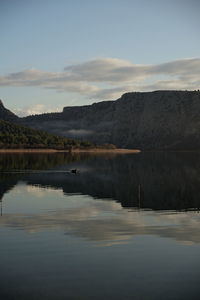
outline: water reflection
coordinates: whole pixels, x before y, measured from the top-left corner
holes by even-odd
[[[58,230],[66,234],[86,239],[90,241],[100,242],[104,241],[103,245],[112,245],[127,242],[136,235],[155,235],[161,237],[174,239],[179,242],[187,244],[200,243],[200,234],[199,236],[200,221],[199,214],[195,212],[179,213],[172,212],[158,213],[153,211],[137,210],[126,210],[122,209],[120,204],[112,201],[104,200],[98,200],[94,201],[91,197],[75,196],[67,196],[67,202],[64,196],[61,200],[61,192],[53,190],[52,202],[46,190],[39,187],[32,187],[24,185],[18,185],[12,192],[9,197],[7,207],[5,205],[5,213],[0,219],[0,224],[15,229],[22,229],[30,233],[37,232]],[[17,206],[13,209],[13,203],[17,197]],[[28,196],[31,201],[27,200]],[[50,189],[48,193],[52,193]],[[62,205],[62,209],[58,207]],[[34,203],[31,202],[35,199]]]
[[[104,156],[53,154],[34,155],[30,154],[0,155],[0,195],[2,210],[0,218],[1,254],[0,265],[1,269],[0,278],[1,285],[0,292],[0,299],[64,299],[132,299],[199,299],[199,292],[200,260],[199,262],[200,237],[199,233],[200,223],[199,205],[200,155],[188,153],[159,153],[155,154],[148,153],[136,155]],[[75,168],[79,170],[79,174],[73,174],[69,171]]]
[[[23,181],[30,185],[34,185],[44,187],[50,187],[54,189],[61,189],[64,194],[72,194],[77,193],[91,196],[98,199],[112,199],[120,203],[124,207],[136,207],[157,210],[199,210],[200,204],[200,153],[148,153],[136,155],[115,155],[97,156],[75,154],[71,156],[63,153],[58,154],[12,154],[0,156],[1,168],[0,179],[1,183],[0,192],[0,199],[2,199],[4,194],[15,186],[19,181]],[[76,167],[80,173],[76,175],[66,172]]]

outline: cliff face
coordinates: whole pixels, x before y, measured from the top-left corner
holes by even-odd
[[[36,129],[42,129],[50,132],[68,137],[89,140],[98,144],[105,143],[111,143],[123,148],[156,149],[180,149],[185,150],[200,149],[200,91],[156,91],[155,92],[139,93],[129,93],[125,94],[119,99],[115,101],[106,101],[86,106],[74,107],[65,107],[62,113],[54,113],[28,117],[20,119],[20,122]]]
[[[199,115],[200,109],[200,92],[156,91],[158,92],[146,93],[131,93],[123,95],[116,105],[115,119],[117,120],[114,131],[114,137],[117,141],[117,132],[121,132],[120,137],[121,135],[120,143],[128,147],[134,147],[144,149],[193,149],[200,148],[200,135],[199,137],[200,121]],[[122,128],[119,124],[123,124]]]
[[[137,93],[130,93],[124,94],[119,100],[96,103],[92,105],[76,107],[65,107],[62,113],[44,115],[24,118],[23,123],[31,127],[42,129],[69,137],[87,139],[97,143],[112,143],[119,147],[147,149],[200,149],[200,119],[199,115],[200,111],[200,91],[155,91],[157,92]]]
[[[0,119],[2,119],[6,121],[15,121],[19,118],[16,115],[9,110],[5,108],[2,101],[0,99]]]

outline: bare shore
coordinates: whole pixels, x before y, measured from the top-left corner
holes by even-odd
[[[100,153],[98,154],[105,153],[112,153],[121,154],[136,153],[140,153],[141,151],[137,149],[118,149],[120,148],[112,149],[108,149],[95,148],[91,149],[74,149],[73,151],[65,150],[47,149],[0,149],[0,153],[60,153],[66,152],[64,153]]]
[[[77,152],[78,153],[82,152],[101,153],[117,153],[121,154],[134,153],[140,153],[141,151],[137,149],[122,149],[118,148],[114,149],[97,149],[99,148],[95,149],[96,148],[92,149],[86,149],[88,150],[81,149],[73,150],[73,152]]]

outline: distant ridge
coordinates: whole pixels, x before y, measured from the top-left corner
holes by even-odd
[[[70,138],[77,138],[83,140],[87,140],[99,144],[109,143],[121,148],[129,148],[145,150],[200,150],[200,91],[165,91],[146,92],[133,92],[124,94],[117,101],[105,101],[84,106],[64,107],[63,112],[37,115],[17,119],[20,123],[33,128],[45,130],[54,134],[61,135]]]
[[[2,100],[0,100],[0,119],[2,119],[8,121],[17,121],[19,119],[18,116],[17,116],[12,112],[4,107]]]

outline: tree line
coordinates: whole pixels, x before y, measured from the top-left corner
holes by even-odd
[[[6,121],[0,120],[0,148],[49,148],[62,149],[83,148],[87,148],[94,147],[94,144],[88,141],[81,141],[67,138],[51,134],[44,131],[32,129],[24,126],[19,125]]]

